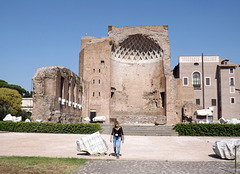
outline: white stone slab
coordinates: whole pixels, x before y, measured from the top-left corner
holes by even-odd
[[[77,140],[76,139],[77,149],[80,152],[86,152],[90,154],[99,154],[106,153],[108,151],[108,147],[105,141],[101,136],[99,132],[94,132],[96,133],[91,134]]]
[[[225,159],[235,159],[235,148],[237,145],[237,156],[239,156],[240,154],[240,139],[224,139],[226,140],[216,141],[214,144],[212,148],[213,148],[213,150],[220,158]]]

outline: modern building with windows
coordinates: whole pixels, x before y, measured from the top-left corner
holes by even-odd
[[[214,107],[213,118],[210,117],[210,119],[216,120],[222,117],[226,119],[236,118],[240,120],[240,94],[239,71],[239,65],[231,62],[227,59],[222,59],[217,56],[179,56],[179,64],[175,67],[173,71],[174,77],[182,80],[182,86],[191,87],[193,88],[194,97],[194,101],[196,105],[200,105],[204,108]]]

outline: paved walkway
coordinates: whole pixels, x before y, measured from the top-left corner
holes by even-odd
[[[121,155],[120,160],[115,160],[115,157],[107,155],[99,156],[89,156],[84,153],[77,152],[76,140],[84,136],[79,134],[54,134],[32,133],[6,133],[0,132],[0,156],[35,156],[58,157],[69,157],[95,159],[111,159],[115,161],[90,161],[81,172],[90,173],[112,173],[113,169],[118,169],[117,172],[119,171],[129,173],[146,173],[142,171],[149,173],[216,173],[230,173],[234,172],[234,161],[224,160],[219,159],[213,152],[212,147],[215,141],[225,139],[227,137],[190,137],[168,136],[125,136],[125,141],[121,148]],[[109,148],[108,154],[113,152],[112,144],[109,141],[109,135],[101,135],[103,139],[105,139]],[[101,171],[98,165],[109,167],[101,167]],[[195,167],[197,171],[193,171]]]
[[[168,161],[170,162],[156,161],[121,161],[123,160],[117,161],[111,161],[96,160],[92,161],[89,161],[87,165],[85,165],[83,169],[80,169],[73,174],[235,174],[235,163],[223,162],[179,162],[181,161],[176,162]],[[236,171],[239,173],[239,170]]]

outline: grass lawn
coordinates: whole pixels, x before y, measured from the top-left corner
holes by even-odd
[[[38,157],[0,157],[0,173],[3,174],[32,174],[40,174],[44,173],[46,174],[50,173],[53,174],[72,173],[83,166],[88,160],[87,159],[71,158],[58,158]]]

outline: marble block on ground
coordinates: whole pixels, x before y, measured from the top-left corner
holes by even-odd
[[[240,154],[240,139],[223,139],[225,140],[217,141],[215,142],[212,148],[213,148],[213,150],[220,158],[225,159],[235,159],[235,147],[237,147],[237,156],[239,156]]]
[[[81,152],[86,152],[90,154],[102,154],[107,152],[108,151],[108,147],[105,141],[101,136],[99,132],[96,132],[92,134],[79,139],[76,141],[77,145],[77,150]]]

